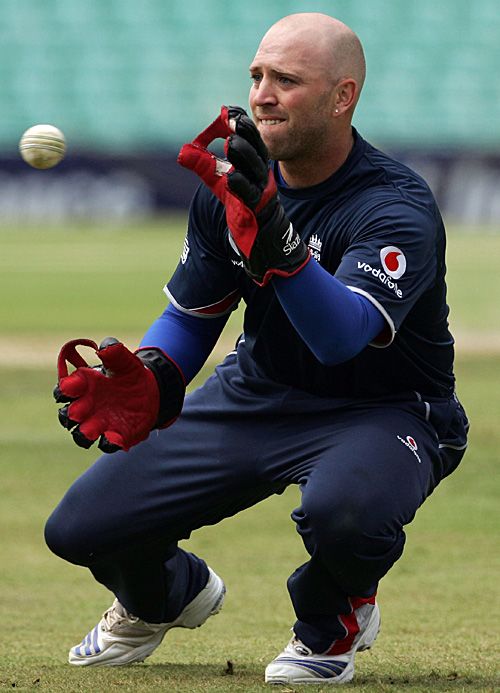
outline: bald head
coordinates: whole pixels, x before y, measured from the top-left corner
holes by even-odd
[[[358,98],[364,82],[366,70],[364,54],[359,38],[349,27],[339,20],[321,13],[299,13],[286,16],[273,25],[263,37],[256,56],[288,47],[299,61],[309,66],[335,84],[344,79],[351,78],[356,81]]]
[[[300,13],[286,16],[273,25],[264,36],[250,65],[251,85],[249,99],[252,115],[272,159],[277,160],[288,184],[294,187],[304,187],[324,180],[346,160],[353,143],[351,120],[365,79],[365,60],[359,39],[351,29],[338,20],[322,13]]]

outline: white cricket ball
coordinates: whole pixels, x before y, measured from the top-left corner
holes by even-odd
[[[65,137],[61,130],[54,126],[47,124],[38,124],[27,129],[23,134],[19,143],[19,150],[23,160],[31,166],[38,169],[46,169],[51,168],[58,164],[64,157],[66,149]]]

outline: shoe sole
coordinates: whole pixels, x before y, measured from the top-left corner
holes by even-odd
[[[119,644],[112,645],[100,654],[90,657],[79,658],[70,652],[68,662],[74,666],[121,666],[143,662],[161,643],[165,635],[169,629],[154,634],[144,645],[135,647],[133,650],[129,650],[119,653],[122,648]]]
[[[271,685],[291,686],[298,685],[338,685],[352,681],[354,674],[354,665],[350,662],[341,674],[337,676],[326,678],[302,678],[293,676],[283,677],[266,677],[265,683]]]

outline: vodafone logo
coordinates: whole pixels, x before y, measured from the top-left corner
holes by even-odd
[[[358,269],[371,274],[376,278],[383,284],[393,291],[399,299],[403,297],[403,293],[396,282],[391,280],[387,273],[385,273],[379,268],[374,268],[369,264],[365,262],[358,261],[357,266]]]
[[[413,437],[408,435],[407,437],[406,435],[406,440],[412,450],[416,451],[418,448],[417,444],[414,438]]]
[[[404,273],[406,269],[406,259],[402,251],[398,248],[394,246],[390,246],[383,248],[380,252],[380,259],[386,274],[394,279],[399,279]]]
[[[401,437],[402,436],[397,435],[397,439],[402,443],[408,448],[409,448],[414,455],[417,459],[419,464],[421,464],[421,458],[417,452],[418,446],[414,438],[410,435],[405,436],[405,438]]]

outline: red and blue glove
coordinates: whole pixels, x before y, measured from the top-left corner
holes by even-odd
[[[185,391],[184,378],[176,364],[157,348],[141,348],[134,354],[115,338],[106,338],[98,348],[96,343],[89,339],[72,340],[61,348],[58,358],[58,382],[54,392],[56,402],[68,404],[59,410],[59,422],[71,432],[75,443],[81,447],[88,448],[99,438],[99,449],[109,453],[121,449],[126,450],[147,438],[153,428],[165,428],[174,422],[182,409]],[[76,346],[93,347],[103,366],[91,367],[77,351]],[[68,362],[76,368],[71,374],[68,370]]]
[[[190,143],[184,145],[180,150],[178,161],[181,165],[194,171],[213,192],[225,206],[228,228],[239,252],[246,272],[260,286],[265,286],[273,275],[288,277],[300,271],[311,258],[309,251],[287,217],[278,197],[273,173],[269,170],[267,149],[255,125],[242,108],[223,106],[219,117]],[[206,148],[216,137],[225,139],[224,151],[228,160],[220,159]]]

